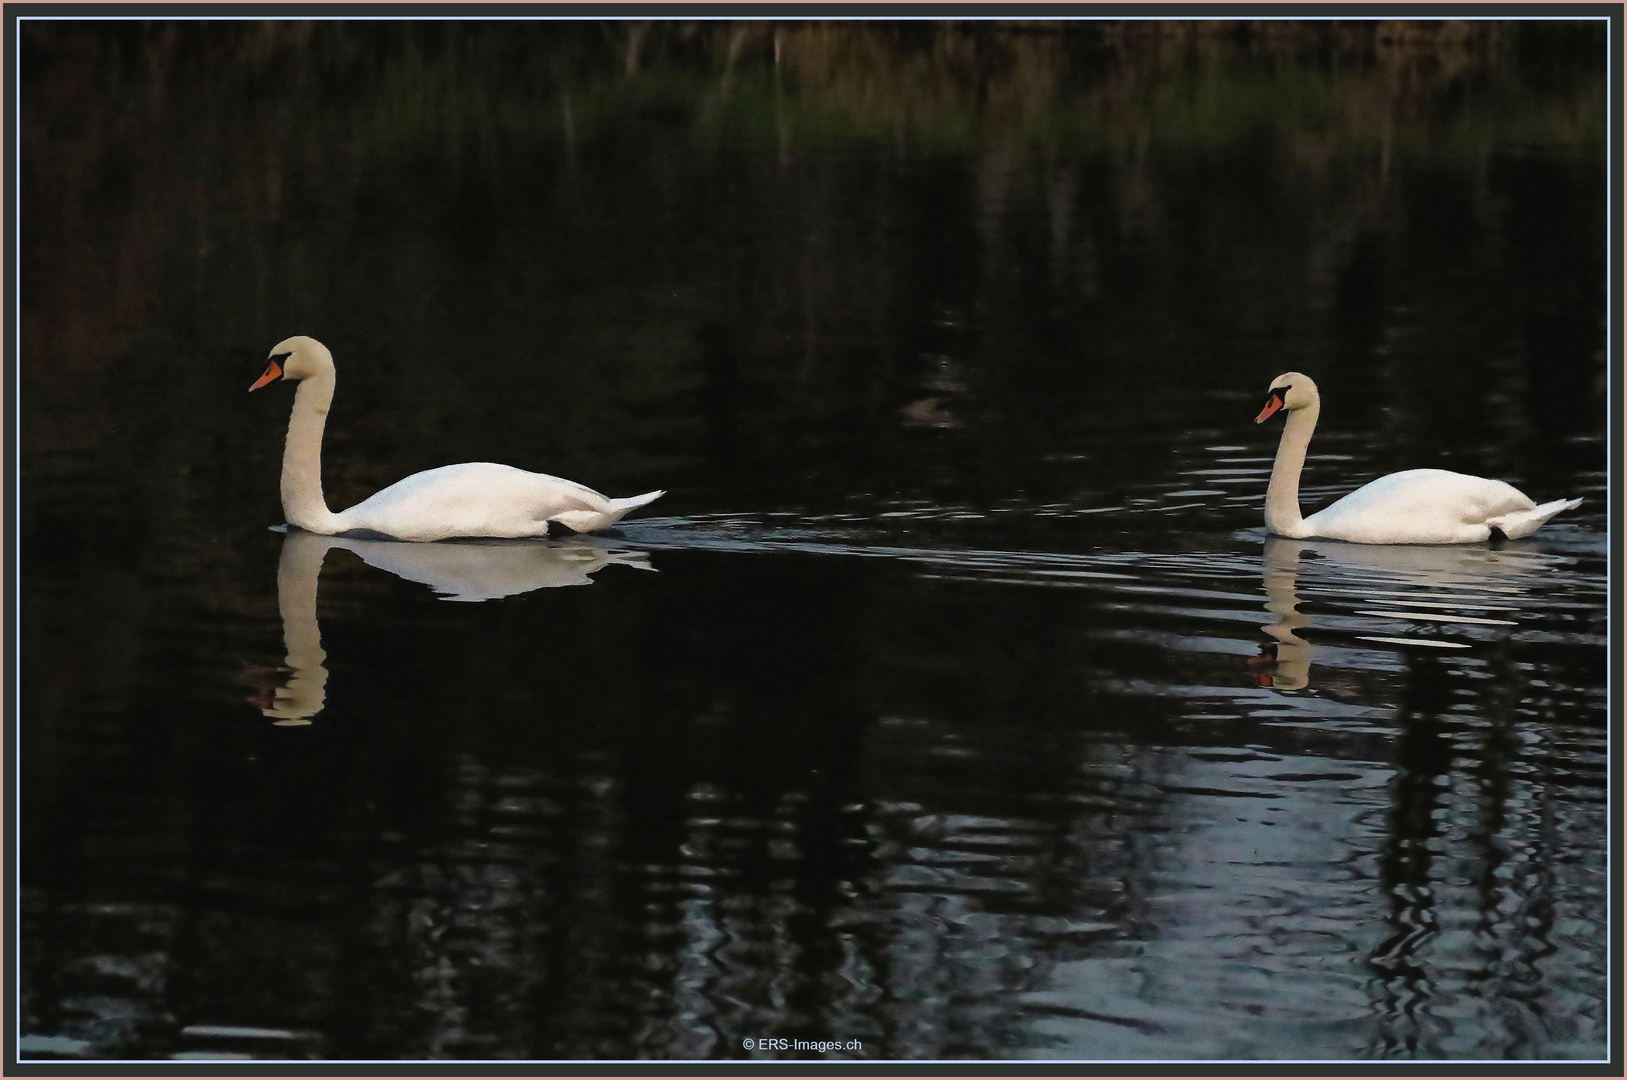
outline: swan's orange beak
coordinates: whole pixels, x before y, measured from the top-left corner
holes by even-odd
[[[248,388],[250,392],[261,388],[282,377],[283,371],[276,359],[271,359],[263,375]]]
[[[1265,405],[1256,418],[1256,424],[1261,423],[1284,407],[1284,397],[1279,393],[1273,392]]]

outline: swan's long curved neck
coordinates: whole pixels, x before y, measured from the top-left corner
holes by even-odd
[[[1267,528],[1274,533],[1285,537],[1302,538],[1310,535],[1310,529],[1305,524],[1299,506],[1299,482],[1309,443],[1319,415],[1320,403],[1314,400],[1307,406],[1289,410],[1273,467],[1266,497],[1265,518]]]
[[[326,505],[321,482],[321,445],[327,414],[333,397],[335,378],[331,369],[306,378],[298,384],[288,429],[280,483],[281,499],[286,523],[314,533],[331,535],[339,530],[338,518]]]

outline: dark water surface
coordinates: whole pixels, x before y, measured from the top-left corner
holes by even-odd
[[[18,966],[23,1057],[624,1058],[1590,1059],[1605,1055],[1609,1033],[1607,618],[1606,92],[1603,24],[944,27],[936,24],[27,24],[21,29],[22,147]],[[296,332],[324,340],[339,365],[324,473],[336,509],[423,467],[486,459],[573,477],[614,495],[670,490],[615,535],[538,543],[393,544],[274,532],[287,387],[245,394],[272,344]],[[1497,547],[1383,548],[1266,538],[1260,517],[1278,426],[1251,423],[1273,375],[1311,373],[1325,400],[1302,491],[1307,512],[1392,469],[1444,466],[1586,501],[1529,539]],[[841,1050],[745,1049],[743,1039],[839,1040]]]

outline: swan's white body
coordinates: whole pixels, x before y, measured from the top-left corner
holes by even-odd
[[[556,477],[487,462],[451,465],[413,474],[340,513],[329,511],[322,492],[320,470],[321,441],[336,382],[330,351],[312,338],[295,336],[275,346],[267,372],[251,389],[265,385],[278,377],[299,380],[287,434],[281,477],[281,497],[286,523],[316,534],[372,533],[403,541],[431,541],[457,537],[514,538],[548,536],[551,522],[578,533],[608,528],[627,513],[664,495],[660,490],[625,499],[611,499],[583,485]]]
[[[1277,535],[1298,539],[1318,537],[1370,544],[1450,544],[1486,542],[1496,531],[1511,539],[1528,536],[1557,513],[1578,506],[1582,500],[1557,500],[1539,505],[1517,489],[1505,482],[1436,469],[1407,470],[1376,479],[1309,517],[1301,517],[1297,491],[1308,445],[1319,415],[1320,399],[1315,383],[1306,376],[1291,371],[1272,382],[1270,399],[1256,421],[1260,422],[1282,408],[1288,414],[1271,475],[1264,514],[1267,528]]]
[[[331,534],[361,530],[381,533],[402,540],[433,540],[454,537],[530,537],[548,535],[548,522],[556,522],[578,533],[607,528],[629,511],[659,498],[661,491],[627,499],[610,499],[587,487],[565,479],[488,462],[473,462],[440,467],[408,476],[342,513],[332,515],[334,528],[322,531]],[[289,523],[309,528],[290,516]]]

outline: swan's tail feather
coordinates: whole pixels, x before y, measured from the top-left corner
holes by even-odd
[[[622,499],[608,499],[610,511],[618,517],[630,511],[649,504],[665,494],[665,490],[658,490],[636,496]]]
[[[1581,504],[1582,498],[1556,500],[1538,505],[1528,510],[1514,512],[1492,519],[1487,523],[1502,531],[1509,539],[1517,539],[1528,536],[1560,512],[1575,508]]]
[[[607,500],[609,509],[600,522],[592,526],[593,530],[607,528],[619,521],[625,514],[648,504],[665,494],[663,489],[628,498]]]
[[[655,491],[624,499],[609,499],[605,500],[606,510],[581,509],[571,510],[555,514],[549,521],[549,525],[557,524],[575,533],[584,533],[606,529],[612,526],[628,512],[648,504],[663,495],[666,491]],[[550,527],[548,535],[555,535],[554,530]]]

